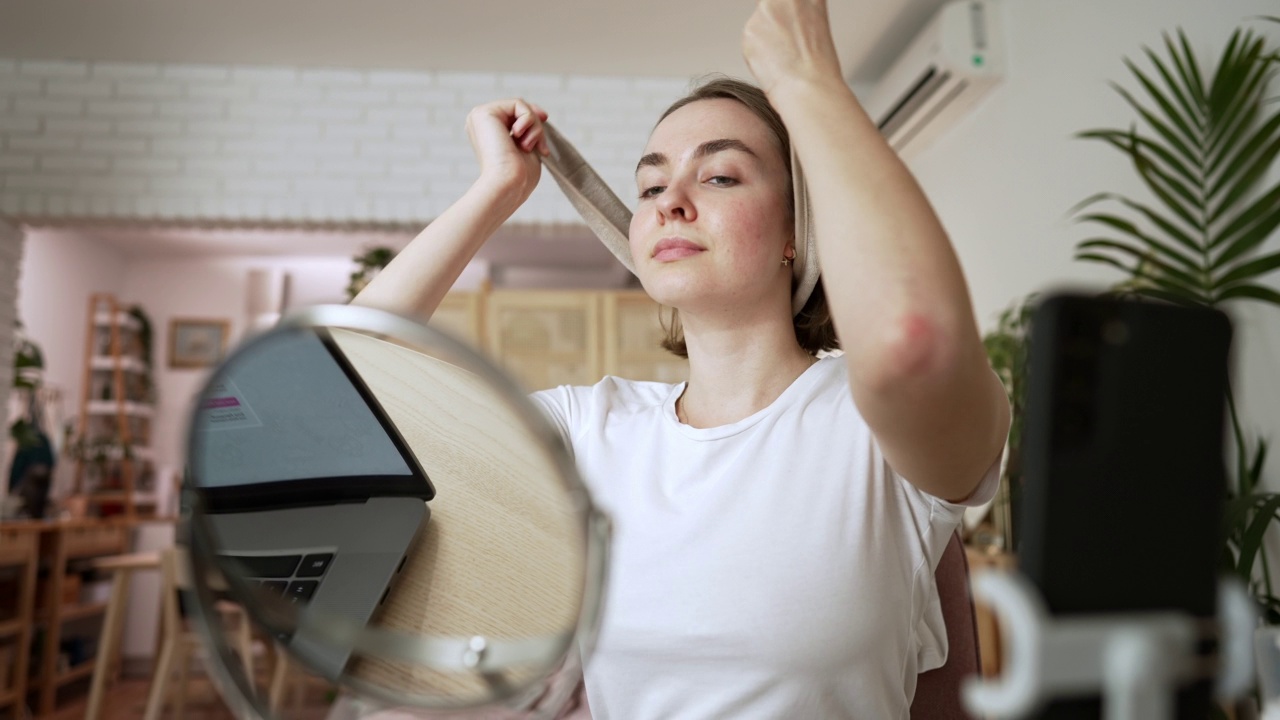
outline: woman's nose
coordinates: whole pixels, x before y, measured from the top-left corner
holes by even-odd
[[[658,197],[657,206],[664,221],[678,219],[686,221],[692,221],[697,217],[691,195],[683,181],[672,180],[663,190]]]

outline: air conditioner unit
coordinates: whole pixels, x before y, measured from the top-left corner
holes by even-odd
[[[904,157],[912,156],[975,104],[1003,77],[1005,57],[998,0],[959,0],[942,6],[875,85],[863,106],[893,147]]]

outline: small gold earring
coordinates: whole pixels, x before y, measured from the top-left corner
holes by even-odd
[[[784,257],[780,264],[784,267],[790,267],[793,262],[793,258]]]

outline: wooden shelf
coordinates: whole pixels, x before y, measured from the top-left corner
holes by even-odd
[[[94,315],[93,321],[95,326],[108,328],[114,325],[118,325],[123,328],[134,330],[140,329],[140,325],[137,319],[126,311],[116,311],[114,321],[111,313],[103,311],[97,311]]]
[[[126,502],[129,498],[129,494],[123,491],[108,491],[104,492],[95,492],[87,496],[88,502],[92,503],[115,502]],[[142,493],[136,492],[131,495],[134,505],[155,505],[158,501],[157,495],[153,493]]]
[[[92,674],[95,664],[95,660],[87,660],[72,668],[57,675],[55,679],[55,684],[60,686],[88,676]]]
[[[126,372],[143,373],[147,370],[146,364],[140,359],[132,356],[122,356],[118,359],[109,355],[99,355],[91,358],[90,363],[91,369],[101,371],[111,371],[115,369],[118,362],[122,370]]]
[[[94,400],[87,403],[86,410],[87,414],[114,416],[120,412],[120,403],[114,400]],[[137,402],[127,401],[123,403],[125,415],[131,417],[151,417],[153,411],[151,407]]]
[[[23,622],[20,618],[0,623],[0,638],[3,638],[19,634],[22,630],[24,626]]]

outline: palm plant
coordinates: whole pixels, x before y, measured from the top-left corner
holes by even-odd
[[[1102,141],[1125,154],[1156,202],[1141,202],[1117,193],[1101,193],[1088,198],[1073,210],[1079,221],[1103,229],[1105,234],[1080,241],[1075,258],[1116,267],[1127,276],[1118,291],[1174,302],[1219,307],[1229,302],[1251,301],[1280,308],[1280,293],[1261,281],[1280,267],[1280,251],[1263,252],[1280,223],[1280,182],[1262,186],[1280,151],[1280,109],[1266,95],[1280,58],[1261,35],[1239,28],[1231,37],[1211,74],[1204,69],[1181,29],[1176,39],[1165,35],[1165,57],[1144,48],[1155,74],[1143,71],[1127,58],[1125,63],[1147,96],[1141,101],[1120,85],[1112,85],[1143,121],[1126,129],[1097,129],[1080,133],[1079,137]],[[1263,548],[1264,535],[1280,511],[1280,494],[1259,491],[1267,452],[1267,440],[1245,436],[1231,392],[1227,392],[1235,459],[1226,526],[1225,564],[1253,586],[1273,622],[1280,621],[1280,602],[1273,590]],[[1261,557],[1261,582],[1254,582],[1254,567]]]

